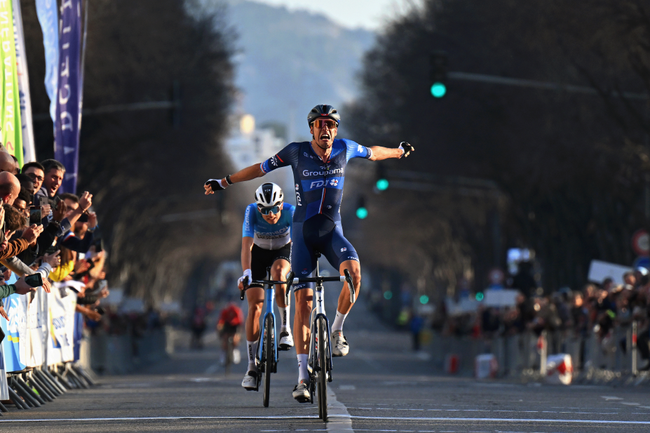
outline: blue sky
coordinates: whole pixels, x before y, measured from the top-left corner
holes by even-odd
[[[421,4],[420,0],[327,0],[323,1],[307,0],[253,0],[259,2],[274,5],[282,5],[292,10],[299,9],[307,10],[314,13],[320,13],[329,17],[332,21],[349,28],[361,27],[370,30],[379,30],[387,19],[392,16],[403,13],[408,4]]]

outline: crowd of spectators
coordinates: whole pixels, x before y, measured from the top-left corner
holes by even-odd
[[[15,293],[25,295],[37,289],[25,281],[25,276],[40,273],[44,290],[48,293],[52,290],[70,290],[77,295],[76,310],[90,321],[99,321],[101,317],[100,300],[109,294],[106,280],[105,253],[99,236],[97,216],[92,210],[92,195],[87,191],[78,196],[71,193],[58,193],[67,170],[59,161],[48,159],[41,162],[32,161],[20,166],[15,158],[2,147],[0,151],[0,198],[2,205],[0,209],[0,284],[3,298]],[[19,279],[14,284],[7,284],[13,272]],[[0,303],[0,315],[8,319],[7,313]]]
[[[562,288],[552,293],[547,293],[534,287],[516,286],[517,278],[511,280],[510,288],[519,290],[514,306],[490,307],[478,303],[476,310],[449,314],[444,302],[440,303],[432,320],[433,328],[444,335],[468,336],[487,338],[512,335],[528,332],[538,336],[544,331],[562,338],[580,338],[584,340],[592,336],[596,338],[599,346],[605,352],[619,350],[626,351],[630,346],[626,332],[615,332],[616,329],[627,331],[636,321],[638,332],[637,347],[643,361],[640,370],[650,370],[650,281],[648,270],[644,268],[638,268],[627,272],[622,276],[623,284],[616,284],[611,278],[607,278],[600,283],[588,283],[579,290]]]

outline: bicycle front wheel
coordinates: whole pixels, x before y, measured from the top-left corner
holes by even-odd
[[[274,350],[274,325],[273,316],[269,315],[265,318],[264,333],[264,352],[265,356],[264,379],[263,402],[264,407],[269,407],[270,388],[271,374],[274,370],[275,355]]]
[[[319,416],[323,421],[327,421],[327,353],[328,343],[327,339],[328,335],[327,330],[327,323],[324,317],[320,317],[317,322],[318,334],[318,362],[319,366],[318,379],[318,394]]]

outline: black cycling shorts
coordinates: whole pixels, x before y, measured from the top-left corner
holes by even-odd
[[[291,249],[291,241],[284,246],[276,250],[269,250],[261,248],[256,245],[253,245],[251,259],[251,271],[253,280],[262,280],[266,278],[268,271],[276,260],[283,259],[290,263]],[[262,287],[262,284],[251,284],[250,287]]]

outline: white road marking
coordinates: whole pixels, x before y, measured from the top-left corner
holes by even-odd
[[[475,418],[461,417],[457,418],[445,417],[383,417],[361,416],[351,416],[352,419],[375,420],[413,421],[449,421],[474,422],[479,421],[481,422],[532,423],[542,422],[547,423],[560,423],[583,424],[609,424],[632,425],[650,425],[650,421],[592,420],[560,419],[518,419],[480,418]]]
[[[640,403],[630,402],[622,402],[620,403],[624,405],[635,406],[640,406]]]
[[[352,390],[356,390],[356,387],[353,385],[342,385],[338,387],[340,388],[338,389],[348,391]]]
[[[350,415],[345,405],[340,402],[336,399],[336,396],[331,387],[327,387],[328,415],[327,432],[332,433],[349,432],[353,432]]]
[[[606,401],[615,400],[623,400],[623,398],[612,396],[602,396],[600,397],[606,400]]]
[[[333,394],[327,396],[332,398],[332,402],[327,431],[332,432],[344,431],[351,432],[351,420],[405,421],[428,422],[436,421],[451,422],[483,422],[506,423],[548,423],[589,424],[602,425],[606,424],[627,425],[645,425],[650,426],[650,421],[601,420],[554,419],[550,418],[521,419],[509,418],[498,418],[442,417],[381,417],[348,415],[345,406],[338,402]],[[131,417],[80,418],[19,419],[0,419],[0,424],[7,423],[78,422],[85,422],[112,421],[116,422],[133,421],[166,421],[203,420],[260,420],[319,419],[316,415],[304,415],[300,416],[189,416]],[[338,422],[336,418],[342,419]]]

